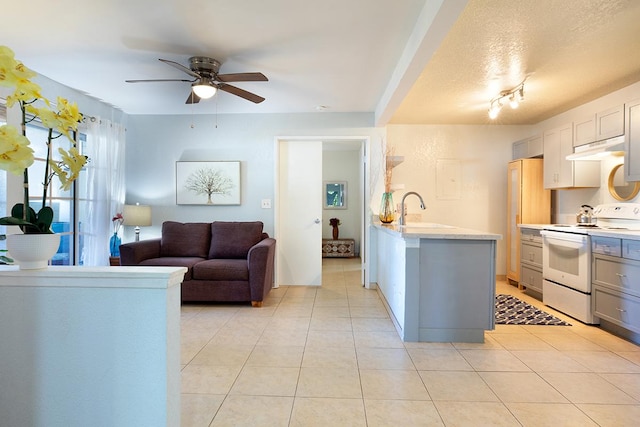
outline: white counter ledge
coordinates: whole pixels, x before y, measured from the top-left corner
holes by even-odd
[[[0,286],[31,285],[41,287],[57,287],[61,286],[72,287],[141,288],[152,288],[161,289],[179,285],[182,281],[187,268],[179,267],[89,267],[65,266],[51,266],[47,269],[35,270],[19,270],[17,266],[0,266]]]
[[[448,342],[484,342],[484,330],[494,329],[495,320],[496,242],[502,235],[437,224],[422,223],[406,226],[374,224],[372,232],[371,276],[402,340],[407,341]]]
[[[187,269],[183,267],[78,267],[54,266],[40,270],[20,270],[14,266],[0,266],[0,404],[1,424],[9,426],[37,426],[63,425],[68,427],[96,425],[129,426],[180,426],[180,284]]]

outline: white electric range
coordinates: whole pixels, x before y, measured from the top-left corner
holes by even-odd
[[[543,239],[543,303],[588,324],[599,324],[599,319],[593,315],[591,307],[591,243],[589,233],[598,230],[640,230],[640,204],[634,203],[614,203],[598,205],[592,212],[596,223],[568,225],[560,224],[545,226],[541,232]]]

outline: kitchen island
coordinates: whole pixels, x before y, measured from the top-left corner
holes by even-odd
[[[399,334],[403,341],[447,342],[484,342],[484,331],[493,329],[495,323],[496,241],[502,239],[500,235],[438,224],[426,223],[417,223],[404,226],[377,224],[373,225],[371,246],[373,250],[371,276],[377,284],[378,291],[389,312]]]

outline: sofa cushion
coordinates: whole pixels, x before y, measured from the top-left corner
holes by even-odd
[[[249,281],[249,276],[248,263],[246,259],[211,259],[206,261],[198,262],[193,268],[193,274],[192,276],[194,280],[227,281]]]
[[[193,266],[200,262],[204,261],[204,258],[196,257],[162,257],[158,258],[152,258],[141,261],[138,265],[143,266],[172,266],[187,267],[188,271],[185,273],[183,281],[187,281],[192,279],[193,274]]]
[[[206,258],[209,252],[211,235],[210,227],[210,223],[183,223],[171,221],[165,221],[162,226],[162,232],[160,254],[161,257],[199,257]]]
[[[262,240],[262,235],[263,223],[259,221],[251,222],[226,222],[216,221],[211,224],[211,243],[209,253],[209,259],[246,259],[250,248]]]

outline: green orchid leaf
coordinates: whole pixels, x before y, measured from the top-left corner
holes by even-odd
[[[44,233],[51,233],[51,227],[53,220],[54,216],[54,212],[51,207],[45,206],[38,212],[36,224],[40,231]]]
[[[14,205],[11,211],[11,216],[18,219],[22,219],[23,215],[24,205],[21,203],[19,203]],[[37,217],[35,212],[30,206],[29,209],[26,220],[29,224],[33,224],[37,221]]]
[[[0,218],[0,225],[16,225],[20,226],[27,225],[35,225],[30,222],[26,221],[25,221],[21,218],[17,218],[12,216],[10,217],[6,217]]]
[[[53,218],[53,210],[49,207],[42,208],[38,215],[30,206],[27,216],[27,220],[23,220],[23,204],[20,203],[13,206],[10,217],[0,218],[0,225],[17,225],[26,234],[42,234],[53,233],[50,229]],[[42,215],[42,219],[38,218],[41,213]]]

